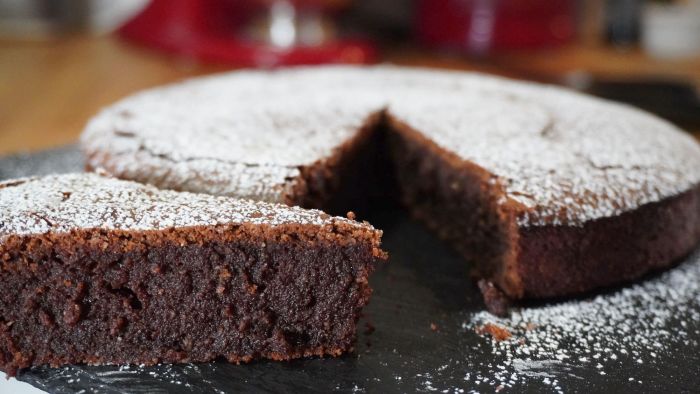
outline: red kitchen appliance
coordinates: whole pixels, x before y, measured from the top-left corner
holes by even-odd
[[[575,32],[576,0],[418,0],[416,27],[419,40],[427,46],[460,50],[474,54],[482,54],[495,51],[518,49],[530,49],[556,46],[569,42],[573,37]]]
[[[118,30],[118,34],[129,40],[183,56],[202,60],[249,67],[272,67],[282,65],[333,63],[370,63],[376,60],[376,48],[367,41],[359,39],[340,38],[333,16],[347,7],[349,0],[152,0],[144,10]]]

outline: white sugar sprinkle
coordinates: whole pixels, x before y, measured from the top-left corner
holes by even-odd
[[[495,356],[505,359],[504,368],[489,368],[490,378],[504,385],[536,379],[545,384],[551,383],[553,377],[564,371],[575,376],[576,371],[595,369],[601,375],[609,375],[619,370],[621,363],[643,364],[654,363],[660,349],[668,349],[671,345],[698,349],[697,332],[692,335],[686,331],[671,329],[684,322],[696,327],[700,322],[700,250],[697,250],[681,265],[656,277],[620,290],[588,299],[576,300],[537,307],[529,307],[514,311],[510,317],[498,318],[486,312],[479,312],[463,323],[463,327],[468,333],[486,324],[496,324],[512,333],[512,338],[500,342],[490,338],[485,338]],[[636,381],[637,377],[628,377],[628,382]]]
[[[0,240],[5,236],[16,234],[39,234],[49,232],[66,232],[76,229],[95,229],[147,230],[206,225],[251,223],[276,225],[296,223],[303,224],[328,225],[338,222],[343,222],[355,226],[371,228],[368,224],[357,223],[340,217],[332,217],[320,211],[268,203],[191,193],[162,190],[132,182],[85,173],[50,176],[9,181],[0,183]]]

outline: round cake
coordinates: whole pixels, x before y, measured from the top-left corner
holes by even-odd
[[[700,147],[693,139],[669,123],[640,110],[553,87],[476,74],[384,66],[372,67],[335,66],[231,73],[192,80],[139,93],[106,108],[89,123],[81,139],[89,168],[101,168],[115,176],[171,189],[240,197],[325,209],[354,209],[353,202],[380,187],[405,205],[412,214],[446,240],[474,264],[477,275],[511,298],[538,298],[575,294],[634,279],[674,263],[692,250],[700,239]]]

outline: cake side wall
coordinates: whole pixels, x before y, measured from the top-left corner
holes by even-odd
[[[390,149],[397,174],[399,193],[398,197],[413,216],[425,224],[438,236],[448,242],[473,265],[475,276],[492,280],[512,297],[517,298],[521,291],[520,279],[517,271],[513,269],[510,258],[514,233],[515,220],[514,207],[498,204],[503,194],[501,189],[488,172],[441,149],[435,144],[399,121],[390,117]]]
[[[334,149],[331,156],[299,168],[300,175],[289,183],[288,192],[284,199],[287,205],[313,209],[321,209],[326,212],[343,216],[349,211],[353,211],[363,208],[352,203],[367,199],[372,190],[366,179],[371,178],[371,172],[379,169],[372,168],[372,163],[367,162],[376,151],[377,133],[384,116],[380,111],[369,115],[360,129],[355,133],[354,137]]]
[[[376,232],[347,227],[292,226],[251,230],[253,226],[207,227],[147,232],[129,232],[94,230],[6,238],[0,246],[1,257],[0,285],[4,290],[0,298],[0,368],[13,375],[20,368],[41,364],[58,365],[72,363],[106,364],[209,361],[221,357],[235,363],[258,358],[286,359],[310,355],[336,355],[352,349],[359,311],[367,302],[371,292],[367,280],[375,261],[382,257]]]
[[[582,226],[531,226],[520,229],[518,264],[518,269],[523,281],[524,295],[531,298],[541,298],[574,295],[632,280],[651,272],[670,267],[694,249],[700,241],[700,185],[688,191],[662,201],[645,205],[636,210],[617,216],[592,221]]]

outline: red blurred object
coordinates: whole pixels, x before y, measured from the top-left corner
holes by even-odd
[[[241,66],[268,67],[283,65],[334,63],[370,63],[376,60],[376,48],[367,41],[335,38],[327,31],[333,31],[333,25],[327,17],[333,12],[339,12],[347,1],[341,0],[253,0],[153,0],[142,12],[119,29],[118,34],[127,39],[186,57]]]
[[[557,46],[568,42],[573,38],[575,31],[575,22],[576,0],[420,0],[418,4],[417,17],[417,33],[421,42],[432,47],[457,49],[477,54],[500,50],[538,48]]]

